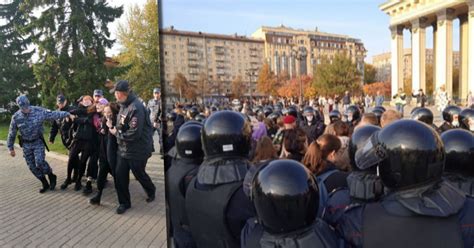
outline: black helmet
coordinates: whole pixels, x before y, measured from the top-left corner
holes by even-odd
[[[303,114],[309,114],[307,113],[314,115],[315,115],[315,111],[313,107],[309,106],[305,106],[307,107],[304,107],[303,112]]]
[[[177,114],[175,112],[171,112],[169,113],[168,113],[166,117],[168,121],[172,121],[174,122],[177,118]]]
[[[443,119],[445,121],[451,123],[453,122],[453,119],[454,115],[458,115],[458,117],[461,111],[461,108],[457,106],[451,105],[445,108],[442,113]]]
[[[298,111],[296,107],[294,106],[290,106],[289,108],[288,106],[288,111],[287,115],[291,115],[295,117],[296,118],[298,118]]]
[[[263,112],[265,116],[266,117],[267,117],[271,114],[273,113],[273,109],[270,107],[268,106],[263,108]]]
[[[459,121],[461,125],[462,128],[469,130],[473,132],[474,132],[474,109],[469,108],[465,108],[467,109],[462,110],[459,115]]]
[[[191,107],[188,111],[188,113],[191,119],[195,118],[195,116],[199,114],[199,110],[195,107]]]
[[[202,123],[206,119],[205,115],[204,115],[200,113],[201,114],[196,115],[194,118],[195,120]]]
[[[376,106],[372,109],[374,110],[378,109],[376,110],[381,110],[383,114],[386,110],[385,107],[381,106]]]
[[[195,159],[202,158],[204,154],[203,154],[201,142],[201,132],[202,126],[194,124],[189,124],[185,126],[184,125],[180,128],[176,137],[176,147],[178,155],[182,158],[188,158]]]
[[[333,110],[329,113],[330,123],[333,123],[339,120],[341,120],[342,116],[340,112],[337,110]]]
[[[349,154],[350,162],[354,171],[360,171],[360,169],[356,166],[355,159],[355,155],[357,151],[358,150],[362,148],[366,142],[371,136],[374,133],[381,130],[381,128],[377,126],[371,125],[364,125],[364,126],[356,128],[354,131],[350,140],[348,150]],[[376,166],[373,166],[368,169],[370,171],[376,171]]]
[[[314,223],[318,211],[319,201],[319,189],[314,178],[308,170],[300,163],[296,161],[283,159],[285,160],[275,160],[271,162],[257,173],[252,183],[252,190],[251,197],[257,213],[258,218],[263,227],[267,232],[275,234],[286,233],[307,227]]]
[[[277,123],[278,118],[281,116],[279,113],[273,113],[271,114],[266,118],[273,120],[272,121],[275,123]]]
[[[260,114],[258,113],[263,111],[263,107],[261,106],[257,106],[253,108],[252,111],[257,114]]]
[[[348,107],[345,113],[346,117],[347,115],[348,122],[351,122],[360,120],[361,116],[361,113],[359,108],[355,105],[352,105]],[[352,119],[349,118],[352,116]]]
[[[382,109],[378,108],[376,109],[375,107],[372,111],[373,114],[375,115],[377,119],[379,124],[380,124],[381,118],[384,112]]]
[[[410,113],[411,114],[412,114],[416,111],[422,107],[416,107],[412,109]]]
[[[203,147],[206,157],[215,156],[228,156],[226,155],[235,156],[242,156],[246,157],[248,155],[250,147],[251,129],[250,125],[245,119],[243,114],[231,111],[219,111],[207,118],[202,131],[202,137]]]
[[[425,123],[432,126],[434,118],[433,112],[430,109],[422,107],[420,107],[411,114],[411,119],[420,121]]]
[[[276,112],[276,111],[280,111],[281,112],[283,108],[281,104],[277,104],[275,105],[274,106],[273,111]]]
[[[285,116],[287,116],[289,111],[287,108],[283,108],[285,109],[282,109],[282,114]]]
[[[211,113],[216,112],[219,110],[218,107],[214,106],[211,106],[210,111],[211,109]]]
[[[459,129],[452,129],[445,132],[440,136],[444,144],[446,156],[445,171],[459,173],[466,176],[474,176],[474,135],[467,130]]]
[[[426,124],[415,120],[398,120],[385,127],[376,135],[372,136],[371,141],[376,151],[377,156],[380,160],[379,165],[380,176],[384,185],[388,188],[393,189],[399,189],[432,181],[441,179],[444,168],[445,156],[443,144],[440,137],[436,131]]]

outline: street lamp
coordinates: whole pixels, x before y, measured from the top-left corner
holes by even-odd
[[[252,100],[252,76],[256,75],[255,74],[255,70],[257,69],[250,68],[245,70],[246,75],[249,77],[249,92],[250,100]]]
[[[303,102],[303,92],[302,81],[301,76],[303,75],[302,71],[303,65],[302,67],[302,62],[306,60],[307,54],[305,47],[299,47],[299,49],[293,49],[291,52],[292,57],[299,61],[300,68],[299,73],[299,104],[302,104]]]

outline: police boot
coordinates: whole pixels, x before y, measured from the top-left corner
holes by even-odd
[[[89,201],[90,204],[95,205],[100,205],[101,198],[102,192],[100,189]]]
[[[69,186],[67,185],[71,184],[71,180],[70,179],[66,179],[62,185],[59,187],[63,190],[64,190]]]
[[[50,183],[50,190],[54,190],[57,182],[57,176],[51,172],[52,173],[48,174],[49,179]]]
[[[39,180],[42,182],[43,188],[42,187],[39,191],[39,193],[43,193],[47,191],[48,190],[50,186],[46,178],[44,177],[43,177]]]
[[[76,179],[74,190],[76,191],[80,191],[82,187],[81,181],[79,178],[77,181]]]
[[[83,194],[87,195],[91,193],[92,193],[92,181],[90,180],[88,180],[85,187],[83,191]]]

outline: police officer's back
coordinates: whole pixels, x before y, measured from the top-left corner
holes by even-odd
[[[318,210],[319,200],[319,190],[315,179],[309,171],[300,163],[293,160],[274,160],[259,170],[254,178],[251,196],[258,216],[249,220],[248,221],[242,232],[242,247],[336,247],[336,237],[334,233],[324,221],[316,218]]]
[[[189,184],[196,174],[199,166],[202,162],[204,154],[203,154],[201,142],[201,133],[202,125],[198,124],[191,124],[182,127],[179,131],[176,140],[176,148],[178,156],[177,158],[172,160],[172,165],[166,173],[167,197],[169,204],[171,222],[173,227],[173,238],[176,247],[196,247],[189,230],[189,223],[186,212],[185,203],[186,190],[187,190]]]
[[[205,158],[199,169],[197,176],[191,183],[186,194],[186,210],[189,219],[191,231],[198,247],[239,247],[240,232],[247,219],[254,216],[253,208],[250,201],[245,195],[242,188],[243,180],[250,164],[247,157],[250,147],[251,128],[249,124],[240,113],[228,111],[221,111],[213,114],[206,120],[202,132],[202,139]]]
[[[362,169],[378,165],[381,178],[387,192],[384,198],[379,202],[356,206],[348,209],[338,225],[338,231],[350,247],[463,247],[463,241],[466,247],[473,247],[468,236],[471,228],[466,222],[472,218],[466,209],[472,209],[472,203],[464,194],[452,185],[442,180],[445,157],[443,144],[438,134],[426,124],[412,120],[399,120],[385,127],[379,132],[373,135],[369,143],[356,153],[356,162],[358,167]]]
[[[467,130],[459,129],[454,129],[445,132],[440,136],[445,146],[446,156],[446,161],[444,178],[456,186],[470,197],[474,197],[474,135]]]

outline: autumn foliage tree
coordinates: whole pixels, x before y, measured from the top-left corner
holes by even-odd
[[[238,99],[242,97],[244,95],[245,91],[245,86],[243,81],[242,80],[241,76],[237,76],[232,82],[232,93],[233,97]]]
[[[300,93],[299,94],[299,90],[300,78],[302,83],[303,93],[304,97],[312,97],[316,96],[314,88],[311,86],[312,78],[312,77],[305,75],[304,75],[297,78],[290,79],[285,82],[279,87],[277,91],[279,96],[284,97],[298,97]]]
[[[277,93],[277,89],[276,85],[277,79],[271,71],[269,66],[268,63],[265,63],[260,70],[257,81],[257,90],[261,93],[265,94],[266,95],[276,95]]]
[[[367,84],[363,86],[363,90],[365,94],[368,94],[372,96],[376,95],[376,94],[379,90],[381,94],[385,96],[391,96],[391,85],[390,83],[382,82],[374,82],[376,83]]]
[[[337,54],[331,62],[327,57],[322,59],[321,64],[318,65],[315,70],[313,82],[313,86],[319,94],[338,94],[342,95],[345,91],[359,91],[361,87],[361,74],[358,70],[356,65],[349,57],[344,54]]]

